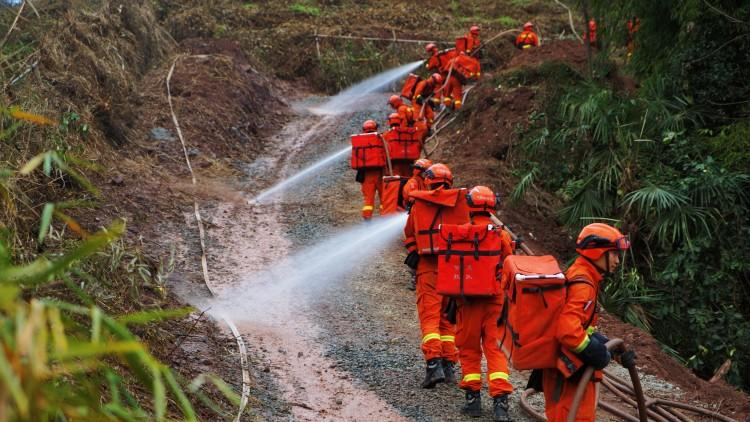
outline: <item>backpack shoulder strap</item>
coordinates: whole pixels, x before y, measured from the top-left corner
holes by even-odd
[[[566,288],[572,285],[577,284],[587,284],[591,286],[595,290],[594,303],[594,307],[589,318],[585,324],[583,324],[584,329],[588,329],[593,322],[593,320],[598,310],[598,288],[594,286],[593,282],[581,277],[579,277],[566,281]]]

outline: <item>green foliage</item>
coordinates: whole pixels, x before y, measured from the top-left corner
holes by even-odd
[[[516,19],[509,16],[504,15],[497,18],[496,17],[496,21],[501,27],[510,28],[516,27],[518,26],[520,22]]]
[[[750,367],[750,298],[747,288],[750,277],[750,247],[746,240],[750,234],[750,200],[747,193],[750,183],[746,158],[748,125],[746,121],[732,125],[710,126],[718,121],[713,111],[706,113],[707,97],[696,103],[696,97],[688,95],[677,82],[682,74],[680,70],[672,79],[668,74],[649,76],[635,96],[628,97],[609,87],[607,81],[568,79],[565,87],[555,87],[544,110],[530,117],[531,129],[522,137],[526,171],[512,195],[516,199],[533,185],[556,192],[566,204],[559,211],[560,219],[573,233],[593,220],[612,218],[622,222],[621,227],[633,238],[634,250],[627,271],[606,287],[602,298],[609,310],[638,326],[650,330],[701,375],[708,376],[728,358],[732,356],[731,381],[749,387],[750,379],[742,379]],[[528,79],[550,80],[537,72]]]
[[[525,7],[531,4],[532,2],[532,0],[510,0],[510,4],[515,7]]]
[[[311,4],[307,1],[302,2],[297,2],[293,4],[289,7],[290,11],[297,13],[316,17],[321,15],[321,11],[320,8]]]

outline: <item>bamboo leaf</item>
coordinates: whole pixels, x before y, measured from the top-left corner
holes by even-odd
[[[34,171],[38,166],[42,164],[46,156],[50,153],[46,152],[38,155],[34,157],[30,160],[21,168],[20,173],[23,175],[27,175]]]
[[[167,405],[166,390],[161,374],[165,371],[160,370],[160,364],[154,364],[151,369],[153,380],[153,398],[155,414],[155,418],[157,421],[161,421],[165,419]]]
[[[54,210],[54,203],[47,203],[44,207],[41,217],[39,233],[38,238],[38,242],[40,245],[43,244],[44,240],[48,233],[51,223]]]
[[[0,378],[12,397],[19,414],[22,418],[27,418],[29,415],[29,400],[24,392],[20,381],[14,372],[10,363],[7,359],[5,353],[0,353]]]
[[[190,402],[180,386],[175,379],[171,371],[168,367],[164,367],[162,372],[173,394],[174,394],[181,409],[184,417],[186,421],[197,421],[196,416],[193,408]]]
[[[54,153],[47,153],[44,158],[43,167],[43,172],[48,178],[51,174],[52,168],[52,158]]]
[[[193,307],[186,307],[182,308],[160,310],[144,311],[121,316],[116,319],[118,323],[126,325],[131,324],[143,324],[186,316],[195,310]]]
[[[101,339],[102,313],[99,307],[91,307],[91,318],[92,322],[91,333],[91,343],[100,343]]]
[[[66,351],[57,352],[54,354],[55,358],[62,360],[75,359],[81,359],[95,357],[99,357],[104,355],[121,354],[143,351],[143,345],[137,341],[118,341],[120,342],[97,343],[83,343],[71,344]]]

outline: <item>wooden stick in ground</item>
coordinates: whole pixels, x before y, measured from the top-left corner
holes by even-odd
[[[0,43],[0,48],[2,48],[5,44],[10,36],[16,25],[23,11],[27,1],[23,1],[20,6],[18,12],[15,17],[9,29],[4,37]]]

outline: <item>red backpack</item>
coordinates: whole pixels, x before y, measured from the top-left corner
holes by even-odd
[[[566,300],[568,286],[577,283],[590,283],[585,280],[567,280],[554,256],[534,256],[512,255],[504,260],[501,284],[505,297],[502,317],[498,322],[503,332],[501,343],[503,350],[516,370],[556,368],[568,376],[581,367],[581,362],[574,354],[565,352],[556,338],[558,317]]]
[[[401,96],[409,100],[411,100],[414,96],[417,84],[423,79],[416,74],[410,73],[407,77],[400,93]]]
[[[386,158],[383,139],[377,132],[352,135],[351,138],[352,147],[351,164],[351,169],[380,168],[386,166]]]
[[[417,132],[416,128],[411,127],[406,129],[394,128],[384,133],[383,136],[386,140],[388,144],[388,149],[391,160],[408,160],[412,161],[418,159],[421,153],[421,138],[422,134]]]
[[[437,241],[438,256],[438,273],[436,289],[439,294],[448,296],[473,297],[487,297],[499,295],[501,291],[497,276],[497,272],[500,264],[501,248],[501,234],[491,225],[474,225],[469,223],[460,225],[452,224],[442,224],[439,228],[439,237]]]

